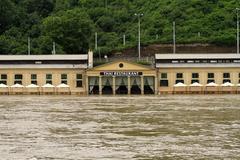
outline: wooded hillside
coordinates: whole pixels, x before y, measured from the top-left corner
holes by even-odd
[[[176,22],[177,43],[211,43],[221,45],[232,46],[236,45],[236,7],[240,7],[240,0],[0,0],[0,54],[27,54],[28,37],[31,37],[31,50],[32,54],[50,54],[52,51],[52,43],[56,41],[56,47],[57,53],[66,53],[71,54],[84,53],[90,48],[94,49],[95,37],[95,32],[98,32],[98,45],[100,52],[105,54],[125,48],[137,46],[138,27],[138,17],[133,14],[138,13],[143,13],[141,20],[142,44],[145,45],[156,43],[172,43],[172,21]],[[126,35],[126,46],[123,45],[123,35]]]

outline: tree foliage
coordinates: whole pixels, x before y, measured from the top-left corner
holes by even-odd
[[[138,27],[138,19],[135,13],[141,13],[145,14],[141,18],[141,31],[142,35],[141,39],[143,44],[158,43],[172,43],[172,21],[176,22],[177,43],[211,43],[232,46],[236,44],[236,7],[240,7],[240,1],[232,0],[210,0],[206,1],[202,0],[140,0],[135,1],[131,0],[0,0],[0,54],[23,54],[27,53],[27,38],[31,37],[32,54],[50,54],[52,51],[52,43],[56,42],[57,53],[67,53],[71,54],[78,53],[84,53],[90,48],[94,49],[95,44],[95,32],[98,32],[98,52],[105,54],[128,47],[133,47],[137,45]],[[123,35],[126,35],[126,46],[123,46]]]
[[[53,40],[58,44],[63,47],[63,51],[70,54],[86,52],[90,46],[90,42],[91,42],[94,31],[94,22],[90,19],[88,15],[84,10],[77,8],[75,9],[60,12],[56,15],[50,16],[45,19],[44,20],[42,24],[43,28],[42,29],[44,35],[52,37]]]

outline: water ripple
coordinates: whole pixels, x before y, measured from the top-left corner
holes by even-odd
[[[85,160],[96,159],[101,160],[110,159],[114,160],[125,159],[151,159],[149,160],[166,159],[240,159],[240,98],[236,95],[214,95],[206,96],[202,95],[184,96],[172,96],[127,96],[126,97],[116,96],[109,97],[105,96],[88,97],[60,96],[6,96],[0,100],[0,151],[1,159],[6,160]]]

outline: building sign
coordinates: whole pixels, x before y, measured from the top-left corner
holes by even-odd
[[[123,76],[128,76],[132,77],[137,76],[141,76],[142,74],[142,72],[100,72],[100,75],[103,76],[117,76],[115,77],[120,76],[120,77]]]

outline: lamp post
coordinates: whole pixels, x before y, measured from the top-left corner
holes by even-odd
[[[108,2],[106,1],[108,0],[105,0],[105,8],[107,9]]]
[[[96,52],[98,48],[98,34],[99,33],[95,32],[95,48]]]
[[[55,41],[53,41],[53,45],[52,54],[55,55],[56,55],[56,45]]]
[[[176,52],[176,29],[175,20],[173,23],[173,54],[177,53]]]
[[[240,8],[236,8],[237,14],[237,54],[239,54],[239,14]]]
[[[28,55],[32,54],[31,53],[31,40],[29,36],[28,38]]]
[[[124,33],[123,38],[123,46],[127,45],[126,44],[126,35]]]
[[[141,21],[140,17],[144,15],[141,13],[137,13],[139,14],[135,13],[135,16],[139,17],[138,18],[138,58],[140,62],[141,56]]]

